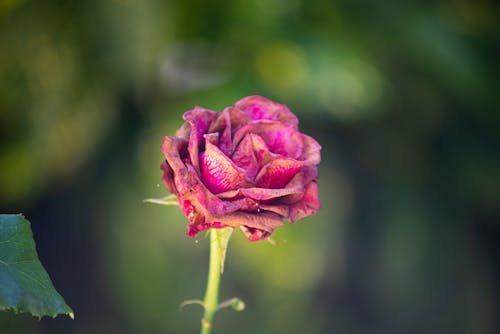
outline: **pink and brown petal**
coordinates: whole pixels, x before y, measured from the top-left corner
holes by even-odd
[[[161,149],[166,159],[161,165],[163,182],[168,190],[177,195],[181,209],[190,222],[187,235],[194,237],[198,232],[212,228],[241,227],[250,241],[265,239],[278,227],[282,226],[284,218],[292,222],[317,212],[320,207],[317,183],[321,146],[312,138],[299,132],[297,118],[286,106],[259,96],[250,96],[239,101],[232,107],[227,108],[221,113],[198,107],[186,112],[183,117],[186,122],[177,130],[176,137],[165,136]]]

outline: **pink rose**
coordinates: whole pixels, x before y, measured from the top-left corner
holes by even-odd
[[[250,241],[267,238],[276,227],[282,226],[285,218],[292,223],[302,218],[316,213],[320,208],[317,180],[321,146],[312,138],[298,131],[298,119],[286,106],[260,96],[249,96],[220,113],[197,107],[185,113],[182,118],[186,121],[178,130],[175,137],[165,136],[161,149],[166,159],[161,165],[164,183],[170,192],[177,195],[180,207],[190,222],[187,235],[193,237],[199,232],[210,228],[241,227]]]

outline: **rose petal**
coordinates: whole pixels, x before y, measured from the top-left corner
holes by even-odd
[[[272,233],[261,230],[253,228],[242,226],[241,228],[243,232],[247,238],[247,240],[252,242],[255,241],[263,240],[267,238],[271,235],[271,234]]]
[[[320,144],[315,140],[311,137],[303,134],[303,151],[301,157],[298,159],[308,164],[314,165],[318,165],[320,163],[321,159],[321,153],[320,155],[321,148]]]
[[[280,197],[296,194],[302,194],[303,188],[301,187],[292,187],[288,188],[278,189],[254,188],[247,188],[241,189],[220,193],[217,196],[222,199],[227,199],[238,198],[242,196],[250,198],[257,201],[266,201],[274,199]]]
[[[262,168],[258,175],[256,179],[256,184],[258,187],[275,189],[284,187],[302,168],[304,166],[301,162],[291,159],[279,158],[272,161]]]
[[[165,136],[163,142],[161,146],[161,150],[164,155],[166,159],[166,162],[173,171],[175,175],[175,173],[181,173],[186,174],[187,172],[186,167],[182,161],[180,154],[180,150],[184,151],[187,146],[187,142],[183,139],[169,136]]]
[[[261,96],[249,96],[238,101],[234,106],[242,110],[248,114],[252,120],[274,120],[282,123],[291,125],[296,128],[298,125],[298,119],[286,106]]]
[[[278,157],[278,156],[270,151],[263,138],[260,136],[256,134],[249,134],[244,138],[249,137],[250,137],[252,143],[252,147],[256,158],[260,166],[263,166],[268,163],[273,159]]]
[[[297,159],[302,155],[303,149],[303,141],[302,134],[295,129],[294,127],[278,122],[266,120],[262,120],[258,121],[254,121],[239,128],[235,133],[233,137],[233,144],[238,145],[243,138],[249,133],[258,134],[264,141],[271,152],[287,157]]]
[[[231,121],[229,111],[227,108],[223,112],[218,114],[217,118],[213,121],[208,130],[209,133],[218,133],[220,136],[219,141],[217,146],[225,155],[229,155],[232,150],[232,137],[231,139],[232,130]]]
[[[315,166],[306,166],[299,172],[298,172],[286,186],[285,188],[300,189],[300,191],[279,198],[279,204],[292,205],[296,203],[302,199],[304,195],[304,185],[307,184],[316,179],[317,178],[311,178],[312,176],[311,171],[309,171],[309,168],[315,168]]]
[[[191,126],[189,123],[185,122],[184,122],[180,128],[176,131],[176,137],[189,141],[190,134],[191,132]]]
[[[290,207],[290,222],[292,223],[310,215],[314,214],[319,211],[321,206],[318,195],[318,186],[316,182],[310,182],[306,187],[302,200],[295,204]]]
[[[285,218],[289,218],[289,207],[288,205],[280,204],[260,204],[259,206],[260,210],[270,211],[280,215],[281,216]]]
[[[174,183],[179,200],[188,200],[193,206],[195,211],[203,215],[207,212],[214,214],[223,214],[238,210],[241,205],[238,201],[223,201],[209,191],[201,181],[193,166],[189,164],[185,164],[180,156],[179,149],[184,151],[187,143],[181,139],[173,137],[166,136],[162,146],[162,150],[165,156],[167,164],[172,171]]]
[[[181,196],[178,199],[179,205],[181,209],[181,210],[188,219],[191,224],[196,225],[204,223],[205,219],[205,215],[203,214],[204,210],[200,210],[189,200],[185,198],[187,197]],[[192,202],[196,203],[198,202],[194,201]]]
[[[248,178],[253,180],[263,165],[269,162],[276,155],[269,151],[269,150],[263,139],[259,135],[253,134],[247,134],[239,144],[231,158],[232,161],[239,167],[244,169]]]
[[[160,166],[160,167],[163,171],[163,175],[162,180],[166,187],[169,192],[173,194],[177,194],[178,192],[175,186],[174,179],[173,181],[174,174],[173,176],[173,171],[170,167],[166,161],[163,161]]]
[[[214,145],[208,141],[205,143],[205,151],[200,156],[201,163],[200,170],[203,181],[207,188],[214,194],[243,187],[251,186],[251,183],[247,179],[244,171],[237,166]]]
[[[270,233],[277,227],[284,225],[282,218],[278,215],[271,212],[249,213],[241,211],[230,213],[225,215],[217,216],[212,217],[212,220],[220,222],[229,226],[237,227],[242,226],[256,228]]]
[[[199,172],[199,147],[203,139],[203,135],[207,133],[208,128],[211,123],[217,115],[217,113],[213,111],[199,107],[195,107],[195,108],[183,114],[183,119],[188,122],[191,128],[191,132],[190,132],[188,149],[191,162],[196,171]]]
[[[252,120],[247,113],[240,109],[233,106],[233,107],[226,108],[225,110],[227,110],[230,116],[231,124],[233,130],[238,128],[252,121]]]
[[[186,165],[181,158],[180,151],[184,151],[187,144],[184,140],[175,137],[165,136],[161,149],[166,159],[165,162],[172,171],[174,183],[179,196],[183,196],[190,191],[191,187],[199,181],[191,176]]]
[[[232,201],[225,201],[220,199],[207,189],[207,188],[199,179],[197,174],[192,166],[188,166],[188,171],[190,182],[187,183],[188,186],[182,194],[182,198],[190,200],[193,205],[196,209],[196,211],[206,216],[215,215],[221,215],[236,211],[241,207],[243,199]]]
[[[252,119],[243,111],[237,108],[233,107],[226,107],[223,112],[219,113],[217,119],[211,124],[209,128],[209,132],[220,132],[224,130],[227,126],[227,119],[229,120],[229,124],[231,129],[235,129],[252,121]]]
[[[250,180],[254,180],[260,168],[257,158],[254,153],[251,136],[247,136],[239,143],[238,147],[232,156],[231,159],[237,166],[245,170],[246,175]]]
[[[292,127],[288,127],[275,131],[264,131],[261,135],[265,141],[271,151],[286,157],[297,159],[302,153],[303,149],[303,144],[302,135],[296,130]]]
[[[219,222],[213,222],[211,223],[203,223],[196,225],[189,224],[187,227],[188,231],[187,233],[186,231],[186,235],[193,238],[196,237],[197,233],[212,228],[223,228],[227,227],[227,226]]]
[[[206,144],[207,142],[215,146],[218,146],[219,141],[219,137],[220,137],[219,133],[209,133],[204,135],[205,143]]]

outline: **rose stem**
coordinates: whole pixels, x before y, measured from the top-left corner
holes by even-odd
[[[210,334],[211,332],[213,320],[214,316],[218,309],[218,295],[221,273],[221,266],[222,250],[219,245],[218,236],[215,229],[211,229],[210,234],[210,249],[209,272],[204,302],[205,311],[204,316],[201,321],[201,334]]]

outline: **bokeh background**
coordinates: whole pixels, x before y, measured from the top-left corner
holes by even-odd
[[[195,240],[184,236],[186,221],[177,208],[143,204],[143,198],[166,196],[159,169],[161,136],[173,133],[181,125],[181,113],[197,105],[219,111],[247,95],[260,94],[288,105],[300,117],[300,130],[315,137],[323,145],[323,160],[320,166],[320,187],[323,209],[319,214],[275,231],[276,247],[266,242],[248,243],[238,231],[232,238],[221,290],[221,299],[238,296],[248,303],[245,312],[221,311],[216,318],[215,333],[472,333],[499,333],[500,177],[500,64],[500,6],[493,1],[334,1],[320,0],[148,1],[114,0],[64,1],[0,0],[0,212],[25,214],[31,221],[40,258],[77,317],[72,321],[64,317],[39,321],[28,315],[0,314],[0,333],[61,333],[197,333],[202,310],[194,304],[179,312],[180,301],[203,297],[208,263],[208,240],[201,235]]]

